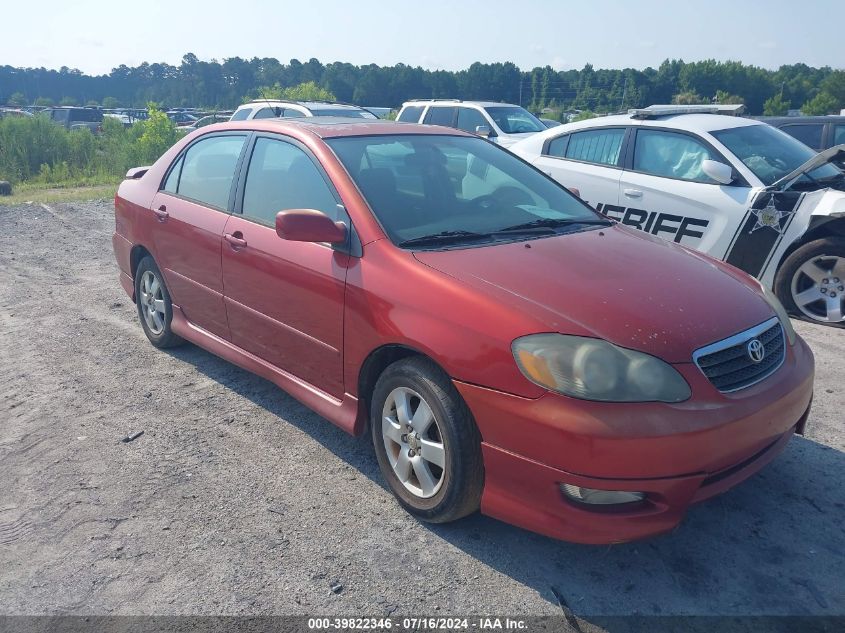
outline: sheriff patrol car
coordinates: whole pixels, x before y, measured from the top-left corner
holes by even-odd
[[[773,289],[787,308],[795,315],[823,323],[845,326],[845,174],[831,163],[845,159],[845,145],[836,146],[819,154],[785,133],[762,122],[740,117],[742,106],[653,106],[619,115],[602,117],[552,128],[508,148],[566,186],[578,190],[582,198],[609,217],[621,223],[698,250],[725,261],[759,278],[764,287]]]

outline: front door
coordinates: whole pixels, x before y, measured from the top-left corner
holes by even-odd
[[[350,257],[325,244],[285,241],[275,233],[275,216],[279,211],[291,209],[318,209],[336,219],[348,222],[335,191],[308,152],[296,143],[267,136],[258,136],[252,147],[243,188],[242,201],[225,226],[223,248],[223,284],[226,309],[233,343],[281,369],[336,397],[343,396],[342,361],[344,297],[346,273]]]
[[[724,258],[732,239],[751,204],[752,187],[738,181],[729,185],[718,184],[703,173],[702,162],[706,159],[731,164],[701,139],[691,135],[666,130],[638,128],[635,136],[631,168],[624,171],[620,180],[618,204],[614,210],[603,209],[606,214],[622,223],[672,241],[697,249],[720,259]]]

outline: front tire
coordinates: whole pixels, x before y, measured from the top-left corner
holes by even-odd
[[[419,356],[395,362],[384,371],[376,384],[371,402],[370,426],[377,459],[383,475],[399,503],[411,514],[424,521],[438,523],[453,521],[475,512],[479,507],[484,478],[480,435],[469,410],[445,373],[430,360]]]
[[[845,238],[837,237],[827,237],[804,244],[793,252],[784,262],[778,272],[775,282],[775,291],[788,311],[809,320],[829,325],[845,326]]]
[[[151,256],[145,256],[139,263],[135,276],[135,293],[137,310],[142,327],[147,337],[156,348],[170,348],[181,344],[185,342],[171,330],[172,313],[172,304],[170,296],[161,273]]]

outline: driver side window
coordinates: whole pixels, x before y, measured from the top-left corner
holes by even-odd
[[[703,172],[703,160],[719,160],[704,144],[689,135],[659,130],[639,129],[637,133],[635,146],[633,166],[634,171],[669,178],[711,184],[716,183]]]

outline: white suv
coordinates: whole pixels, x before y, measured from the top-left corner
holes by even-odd
[[[519,106],[505,103],[451,100],[412,100],[404,103],[396,121],[439,125],[456,128],[482,136],[507,148],[516,142],[546,129],[545,125],[531,113]]]
[[[268,118],[296,118],[322,116],[362,118],[367,119],[377,119],[375,115],[366,109],[353,105],[333,102],[311,101],[291,101],[266,99],[252,101],[239,107],[231,117],[230,121],[246,120]]]
[[[654,106],[620,115],[601,117],[553,128],[509,148],[564,185],[579,190],[580,196],[607,216],[633,228],[686,245],[727,262],[760,279],[764,287],[773,289],[791,313],[814,321],[845,326],[845,175],[831,163],[845,158],[845,144],[819,154],[783,132],[760,121],[725,115],[742,113],[738,106]]]

